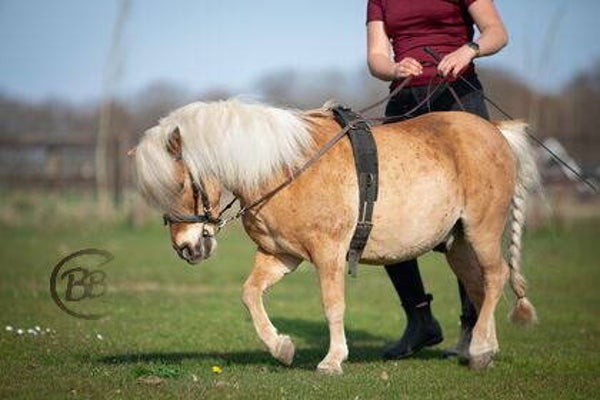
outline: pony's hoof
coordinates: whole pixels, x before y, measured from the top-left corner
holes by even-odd
[[[278,361],[287,366],[291,365],[293,361],[295,352],[295,348],[293,343],[290,337],[286,335],[281,335],[274,356]]]
[[[483,353],[475,356],[471,356],[469,360],[469,368],[475,371],[483,371],[489,368],[493,365],[493,359],[495,352],[489,351],[490,352]]]
[[[331,362],[327,362],[323,361],[317,365],[317,372],[328,375],[341,375],[343,374],[343,370],[340,364],[338,364]]]

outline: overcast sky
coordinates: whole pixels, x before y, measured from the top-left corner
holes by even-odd
[[[365,65],[365,20],[366,0],[133,0],[124,34],[123,68],[118,83],[119,93],[129,93],[157,80],[172,81],[198,93],[216,88],[227,89],[235,93],[252,94],[257,79],[268,73],[292,68],[313,73],[333,69],[354,73]],[[0,0],[0,91],[26,99],[42,100],[51,96],[75,101],[96,99],[100,94],[112,31],[118,8],[118,0]],[[482,65],[500,67],[514,73],[536,88],[546,91],[556,91],[576,73],[590,67],[600,59],[600,41],[596,32],[600,23],[600,0],[497,0],[497,4],[512,37],[509,46],[499,54],[481,61]]]

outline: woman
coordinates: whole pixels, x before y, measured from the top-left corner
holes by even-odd
[[[485,118],[489,118],[473,62],[475,58],[494,54],[506,45],[508,39],[506,30],[492,0],[369,0],[367,16],[368,46],[368,63],[371,74],[384,81],[392,81],[391,89],[395,88],[405,77],[412,76],[411,82],[389,101],[385,112],[386,116],[404,115],[424,100],[441,77],[448,81],[459,97],[458,103],[448,89],[436,91],[424,105],[406,117],[413,117],[431,111],[465,110]],[[409,357],[424,347],[440,343],[443,339],[441,328],[431,312],[432,295],[426,294],[416,259],[385,267],[402,304],[407,318],[407,325],[403,336],[385,351],[384,358],[395,359]],[[462,305],[461,326],[461,336],[457,345],[446,354],[467,355],[472,330],[477,320],[477,313],[466,295],[464,288],[459,281],[459,291]],[[427,45],[443,57],[439,64],[423,50]],[[481,34],[473,42],[475,24]],[[463,77],[470,85],[461,80],[459,76]]]

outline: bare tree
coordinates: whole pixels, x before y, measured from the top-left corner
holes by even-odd
[[[117,17],[113,29],[111,43],[104,74],[103,89],[97,138],[95,156],[96,190],[100,211],[105,212],[110,209],[110,197],[108,183],[109,145],[110,141],[111,109],[111,103],[115,93],[114,92],[121,75],[124,59],[122,48],[122,40],[124,29],[128,19],[131,5],[131,0],[119,0],[119,8]]]

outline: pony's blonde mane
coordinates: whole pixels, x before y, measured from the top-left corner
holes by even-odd
[[[257,189],[264,181],[283,168],[290,168],[313,143],[305,113],[297,110],[277,108],[257,103],[247,103],[234,99],[224,101],[207,103],[199,102],[193,103],[176,110],[160,121],[158,125],[146,131],[135,152],[138,186],[143,196],[152,204],[162,209],[170,209],[177,195],[178,182],[175,174],[173,158],[166,150],[170,134],[178,127],[181,135],[183,160],[193,176],[202,179],[206,177],[216,178],[229,191],[252,191]]]

